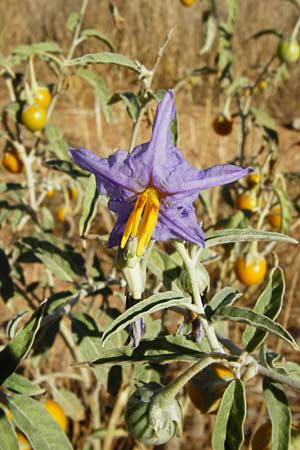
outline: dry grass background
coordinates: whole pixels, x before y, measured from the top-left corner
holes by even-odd
[[[83,26],[96,28],[110,38],[119,52],[140,61],[148,67],[152,66],[157,52],[168,30],[175,26],[174,34],[160,65],[154,83],[156,87],[169,87],[188,69],[211,63],[211,56],[197,56],[203,41],[202,13],[209,7],[209,0],[203,0],[189,8],[181,7],[179,0],[116,0],[121,15],[125,18],[126,24],[123,30],[117,30],[110,14],[107,0],[90,0]],[[212,131],[210,125],[215,111],[219,108],[221,99],[215,89],[213,80],[208,79],[198,86],[181,91],[178,96],[181,137],[180,144],[189,160],[199,167],[227,161],[235,155],[239,137],[238,125],[230,137],[220,140]],[[70,12],[79,10],[82,0],[0,0],[0,25],[3,54],[8,54],[16,45],[47,40],[56,41],[67,50],[72,35],[66,30],[65,25]],[[117,147],[126,148],[128,144],[130,125],[125,109],[120,104],[114,107],[112,120],[109,124],[103,123],[101,133],[97,135],[94,112],[94,100],[91,90],[74,79],[70,89],[66,92],[52,121],[61,125],[67,135],[70,145],[86,147],[104,154]],[[234,42],[237,63],[235,67],[235,73],[251,75],[259,65],[269,59],[278,41],[272,36],[267,36],[255,41],[248,39],[250,35],[263,28],[277,28],[286,33],[290,31],[297,19],[296,9],[286,0],[240,0],[236,26],[237,32]],[[280,123],[285,123],[300,115],[300,68],[298,63],[290,69],[290,77],[279,89],[275,96],[265,96],[260,99]],[[194,414],[194,410],[189,405],[184,436],[179,440],[173,439],[168,448],[175,450],[181,448],[186,450],[209,449],[208,437],[213,418]],[[300,156],[298,147],[299,135],[296,131],[289,131],[280,128],[281,154],[281,167],[300,171]],[[102,74],[111,92],[123,89],[136,89],[136,81],[132,74],[124,70],[118,71],[101,66],[96,69]],[[293,306],[293,313],[289,323],[289,328],[296,338],[300,335],[300,294],[296,291]],[[260,400],[256,400],[258,388],[256,379],[250,391],[250,403],[257,406],[250,411],[247,423],[246,434],[256,421]],[[287,286],[290,286],[295,275],[294,265],[296,250],[290,250],[283,255],[283,265],[286,270]],[[91,40],[77,49],[77,55],[89,52],[106,51],[106,47],[98,41]],[[248,154],[259,147],[260,143],[255,132],[249,139]],[[138,140],[142,142],[151,132],[144,121]],[[39,64],[39,80],[52,81],[45,69]],[[225,0],[217,0],[218,12],[225,19]],[[292,396],[291,400],[296,419],[300,418],[296,397]],[[1,84],[0,99],[6,101],[6,94]],[[284,347],[287,355],[289,350]]]

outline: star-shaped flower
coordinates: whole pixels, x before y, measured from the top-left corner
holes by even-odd
[[[150,141],[135,147],[131,153],[124,150],[118,150],[111,156],[107,158],[101,158],[95,154],[85,149],[70,149],[69,153],[78,166],[96,175],[97,188],[100,194],[108,195],[110,199],[108,208],[117,214],[117,221],[109,237],[108,246],[112,247],[118,245],[123,249],[131,238],[137,240],[136,255],[140,256],[152,238],[158,241],[165,241],[171,239],[184,240],[204,247],[204,233],[197,220],[193,203],[197,198],[200,191],[216,186],[233,182],[251,172],[251,168],[244,169],[234,165],[216,165],[205,170],[199,170],[190,166],[183,156],[182,152],[172,144],[172,136],[170,130],[171,123],[175,117],[176,110],[172,92],[170,89],[158,105]]]

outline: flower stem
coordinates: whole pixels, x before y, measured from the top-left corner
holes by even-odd
[[[205,318],[205,312],[204,307],[202,302],[198,284],[197,279],[195,267],[195,262],[190,258],[188,253],[183,243],[177,242],[176,241],[175,246],[183,261],[185,265],[189,275],[191,281],[192,291],[193,298],[198,308],[200,314],[199,318],[202,325],[211,348],[213,351],[222,352],[222,347],[217,338],[214,329],[210,326],[208,322]]]

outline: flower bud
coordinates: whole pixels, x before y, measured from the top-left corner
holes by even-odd
[[[196,268],[196,272],[198,287],[199,285],[200,294],[202,294],[205,290],[209,290],[210,286],[210,278],[208,273],[206,269],[202,264],[198,264]],[[189,273],[186,269],[183,269],[180,276],[180,281],[182,286],[185,291],[191,294],[192,294],[192,285]]]
[[[165,443],[171,439],[176,433],[179,434],[181,430],[182,414],[179,402],[173,397],[167,399],[162,386],[158,383],[150,382],[135,390],[130,397],[125,410],[125,421],[130,435],[141,442],[146,445],[160,445]]]

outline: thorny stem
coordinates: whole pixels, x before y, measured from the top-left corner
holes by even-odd
[[[218,341],[214,330],[209,324],[205,317],[205,312],[198,286],[196,273],[195,268],[195,262],[190,258],[186,249],[183,243],[177,242],[176,241],[175,246],[183,261],[189,274],[191,282],[193,299],[197,306],[200,315],[199,318],[205,332],[206,336],[213,351],[222,352],[222,346]]]

